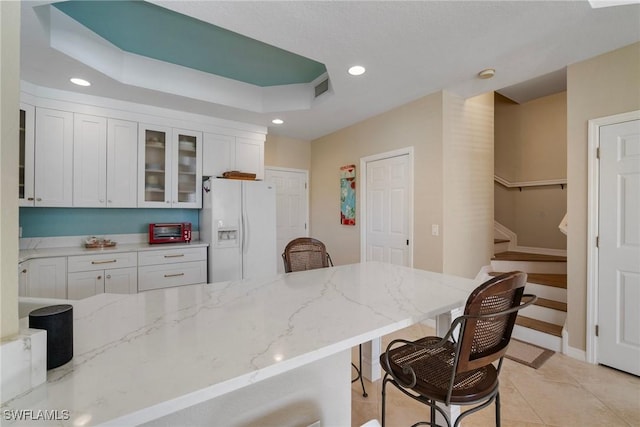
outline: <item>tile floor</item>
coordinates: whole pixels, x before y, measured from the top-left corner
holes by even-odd
[[[640,426],[640,378],[605,367],[581,362],[561,354],[555,354],[540,368],[536,370],[506,359],[500,377],[501,407],[502,426],[507,427],[573,426],[586,427]],[[387,422],[389,427],[409,426],[418,421],[428,419],[429,408],[403,395],[392,386],[387,388]],[[359,382],[352,384],[352,427],[357,427],[374,418],[380,420],[381,404],[381,380],[372,383],[364,381],[369,397],[363,398]],[[463,422],[463,427],[495,426],[495,406],[491,406],[467,417]],[[411,339],[433,334],[433,329],[423,325],[416,325],[383,338],[383,349],[391,339],[399,337]]]

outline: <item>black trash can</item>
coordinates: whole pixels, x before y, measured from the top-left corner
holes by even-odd
[[[71,360],[73,356],[73,305],[65,304],[44,307],[31,311],[29,315],[29,327],[36,329],[43,329],[47,331],[47,371],[60,366]]]

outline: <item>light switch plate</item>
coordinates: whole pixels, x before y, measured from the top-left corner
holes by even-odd
[[[439,225],[437,224],[432,224],[432,236],[439,236]]]

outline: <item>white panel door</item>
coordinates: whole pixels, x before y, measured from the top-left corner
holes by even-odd
[[[403,155],[367,162],[366,179],[366,261],[378,261],[401,265],[410,266],[410,226],[409,222],[410,214],[410,196],[409,155]]]
[[[277,252],[280,256],[288,242],[298,237],[308,237],[308,229],[307,225],[308,217],[308,189],[307,181],[308,173],[305,171],[298,171],[275,169],[265,169],[265,180],[276,186],[276,224]],[[284,267],[282,262],[278,262],[278,273],[284,273]]]
[[[600,127],[600,165],[599,212],[598,315],[599,335],[597,339],[598,353],[598,362],[640,376],[640,120]]]
[[[106,189],[107,161],[106,157],[107,133],[106,119],[102,117],[80,114],[75,113],[74,117],[73,182],[73,207],[106,207]]]
[[[116,207],[120,208],[137,206],[137,188],[138,178],[137,171],[137,160],[138,150],[137,146],[138,132],[138,123],[122,120],[108,119],[107,126],[107,207]]]
[[[73,113],[43,108],[36,108],[35,153],[35,206],[72,207],[73,171]]]

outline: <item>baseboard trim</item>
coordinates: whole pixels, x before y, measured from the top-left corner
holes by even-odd
[[[574,359],[584,362],[586,362],[586,351],[584,350],[578,349],[573,347],[567,346],[566,349],[565,355],[566,355]]]

